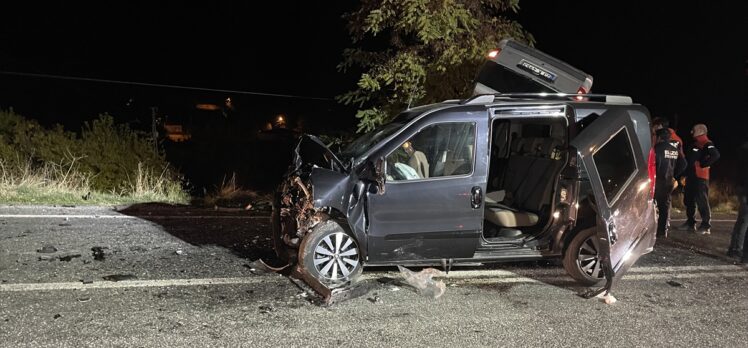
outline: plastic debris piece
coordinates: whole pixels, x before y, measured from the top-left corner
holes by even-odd
[[[612,295],[608,293],[602,293],[596,297],[600,298],[600,300],[606,304],[610,305],[616,303],[617,301],[617,299]]]
[[[673,287],[682,287],[683,285],[683,284],[677,281],[676,281],[671,280],[667,281],[667,284]]]
[[[398,265],[398,268],[408,284],[415,288],[419,294],[436,299],[443,295],[446,289],[446,285],[443,281],[439,281],[432,279],[435,276],[441,276],[445,273],[433,268],[428,268],[424,269],[419,272],[414,272],[404,267]]]

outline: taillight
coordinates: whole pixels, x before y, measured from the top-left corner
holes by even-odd
[[[487,56],[489,57],[487,58],[493,59],[497,57],[501,51],[500,49],[496,49],[489,52]]]
[[[650,198],[654,198],[655,183],[656,175],[656,157],[655,152],[653,148],[651,148],[649,153],[648,160],[648,175],[650,187]]]
[[[586,94],[589,92],[583,87],[579,87],[577,94]],[[580,101],[584,99],[584,97],[580,96],[576,96],[575,99],[580,100]]]

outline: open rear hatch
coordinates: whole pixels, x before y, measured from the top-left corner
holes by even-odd
[[[488,54],[487,60],[481,68],[475,80],[473,95],[503,93],[549,93],[586,94],[591,92],[593,80],[592,76],[554,57],[510,39],[501,40],[498,48]]]

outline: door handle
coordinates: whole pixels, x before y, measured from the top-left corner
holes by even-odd
[[[477,186],[474,186],[471,191],[471,204],[472,208],[476,209],[481,207],[483,200],[483,196],[481,187]]]

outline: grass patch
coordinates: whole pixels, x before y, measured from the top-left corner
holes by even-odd
[[[236,172],[228,180],[224,177],[220,186],[216,187],[213,191],[206,194],[202,201],[197,203],[205,206],[216,207],[247,208],[248,206],[257,208],[261,206],[269,205],[272,199],[272,195],[251,190],[242,187],[237,184]]]
[[[0,160],[0,203],[7,204],[33,204],[76,205],[100,205],[123,204],[142,202],[154,202],[185,203],[189,202],[189,196],[183,191],[180,183],[166,179],[163,175],[164,171],[159,175],[141,165],[135,174],[129,189],[118,192],[114,190],[107,192],[103,192],[93,189],[90,184],[92,175],[81,171],[77,167],[75,159],[70,159],[57,163],[48,163],[35,167],[29,159],[23,166],[8,166],[7,162]]]
[[[721,181],[710,181],[709,186],[709,201],[712,213],[735,213],[739,207],[737,196],[735,192],[734,185]],[[678,189],[673,195],[672,200],[672,207],[684,212],[685,212],[685,206],[683,202],[683,197],[682,190]]]

